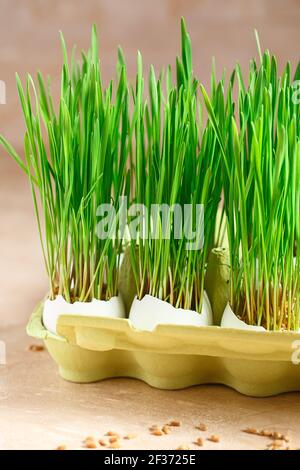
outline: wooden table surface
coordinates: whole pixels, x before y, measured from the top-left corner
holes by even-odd
[[[163,391],[152,388],[141,382],[129,379],[120,379],[106,380],[98,383],[81,385],[69,383],[59,377],[56,366],[46,351],[32,352],[27,349],[35,341],[25,336],[24,327],[7,327],[0,331],[0,339],[5,341],[7,346],[7,365],[0,367],[0,448],[9,449],[54,449],[60,445],[66,445],[68,449],[79,449],[83,447],[82,441],[88,436],[102,438],[107,431],[114,431],[123,436],[131,433],[137,436],[131,440],[121,440],[121,449],[175,449],[183,445],[196,450],[215,449],[265,449],[270,442],[269,438],[246,434],[242,430],[248,427],[280,432],[289,436],[291,440],[290,445],[294,448],[300,447],[300,405],[299,394],[293,393],[270,398],[248,398],[224,386],[199,386],[179,391]],[[181,420],[181,426],[172,430],[171,434],[163,436],[152,436],[147,428],[152,425],[163,425],[171,420]],[[200,436],[204,439],[204,446],[199,448],[192,443]],[[212,435],[219,435],[220,443],[212,443],[206,439]],[[195,426],[203,422],[208,428],[206,432],[198,431]]]

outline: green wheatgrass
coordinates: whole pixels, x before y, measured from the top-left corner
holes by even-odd
[[[17,75],[17,85],[26,125],[26,131],[24,139],[25,161],[22,160],[8,142],[1,136],[1,142],[9,153],[26,173],[30,182],[44,257],[50,285],[50,298],[54,298],[57,294],[63,295],[67,301],[88,301],[95,297],[99,299],[108,299],[117,294],[119,257],[122,247],[122,240],[101,240],[96,236],[97,222],[96,212],[99,204],[114,202],[114,206],[118,210],[118,200],[126,191],[126,181],[130,181],[126,167],[128,151],[129,122],[128,105],[128,90],[125,65],[119,61],[117,83],[110,82],[107,88],[103,88],[99,60],[97,34],[94,26],[92,33],[92,44],[88,54],[82,53],[81,64],[72,59],[70,67],[64,41],[61,37],[64,59],[61,77],[61,90],[58,111],[55,110],[49,84],[46,85],[40,72],[37,77],[37,85],[29,74],[24,89]]]
[[[276,58],[267,51],[262,55],[259,47],[260,62],[251,61],[249,70],[248,85],[246,85],[239,66],[235,70],[238,92],[238,103],[235,113],[229,111],[225,120],[219,119],[220,111],[213,108],[211,103],[203,88],[208,112],[222,148],[222,159],[224,202],[227,219],[227,231],[230,251],[231,273],[231,291],[230,302],[234,312],[243,320],[252,325],[261,325],[270,330],[298,330],[300,309],[300,119],[299,104],[296,100],[294,81],[300,79],[300,67],[298,66],[293,79],[291,75],[291,67],[288,62],[280,77],[278,73]],[[228,94],[232,94],[232,80]]]
[[[148,227],[157,222],[157,239],[139,239],[137,247],[135,242],[131,241],[131,261],[134,273],[138,295],[140,299],[146,294],[162,299],[177,308],[191,309],[201,312],[203,297],[205,270],[209,250],[213,246],[217,212],[221,191],[220,164],[221,156],[220,147],[213,128],[209,121],[205,126],[202,114],[202,106],[198,90],[198,83],[193,74],[191,44],[183,19],[181,29],[182,55],[176,62],[176,85],[173,84],[170,66],[157,80],[152,66],[149,75],[149,102],[144,97],[144,84],[141,55],[138,55],[138,69],[134,99],[135,103],[133,122],[135,137],[135,145],[134,160],[132,169],[135,181],[134,202],[145,205],[148,210]],[[183,214],[185,204],[192,204],[194,220],[197,204],[203,204],[205,209],[204,224],[204,244],[200,250],[186,251],[187,237],[177,239],[174,229],[174,218],[171,214],[169,230],[170,239],[162,239],[162,218],[160,214],[156,221],[150,218],[152,204],[180,205]],[[222,82],[216,87],[214,74],[212,80],[212,104],[216,106],[222,94]]]
[[[29,178],[50,287],[50,298],[60,294],[68,301],[87,301],[93,298],[108,299],[117,293],[120,256],[124,240],[116,238],[101,240],[97,237],[97,206],[111,203],[118,212],[119,196],[126,195],[130,203],[144,204],[149,210],[152,204],[177,204],[182,208],[187,204],[205,204],[204,244],[201,250],[186,251],[187,237],[177,239],[174,232],[174,219],[170,219],[170,239],[162,239],[162,220],[158,216],[156,238],[131,240],[131,261],[139,299],[147,293],[169,302],[176,307],[201,311],[203,296],[205,269],[209,251],[214,244],[215,233],[222,237],[216,218],[222,187],[231,263],[230,303],[235,313],[248,324],[261,325],[273,330],[299,328],[300,300],[300,132],[299,105],[295,100],[293,81],[300,78],[299,65],[292,80],[289,63],[279,77],[276,61],[267,51],[262,55],[259,46],[260,62],[251,61],[247,85],[237,64],[225,93],[224,78],[217,84],[214,69],[211,78],[211,98],[201,86],[209,118],[208,123],[203,117],[199,85],[193,74],[191,44],[182,19],[181,30],[182,52],[176,63],[176,84],[173,84],[171,68],[157,78],[152,66],[149,75],[149,92],[145,93],[142,60],[139,53],[136,86],[130,92],[123,55],[119,49],[116,81],[111,81],[105,89],[101,79],[96,28],[92,33],[92,47],[78,64],[73,58],[69,64],[63,37],[62,42],[64,56],[59,107],[55,110],[49,84],[38,73],[37,84],[28,75],[24,89],[18,76],[17,83],[26,125],[24,141],[25,161],[2,136],[0,141]],[[238,91],[237,104],[233,98],[235,85]],[[153,224],[148,210],[148,225]]]

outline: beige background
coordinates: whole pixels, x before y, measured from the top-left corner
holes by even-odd
[[[38,69],[52,77],[53,88],[57,95],[59,87],[61,56],[58,31],[62,30],[69,45],[76,43],[79,49],[88,47],[92,22],[97,23],[100,32],[102,68],[104,78],[109,79],[114,72],[117,46],[121,44],[126,55],[130,78],[134,78],[136,54],[138,47],[143,55],[145,71],[152,62],[158,68],[169,63],[173,64],[180,45],[180,16],[185,16],[193,43],[194,69],[200,79],[207,85],[211,66],[211,57],[215,56],[219,73],[223,67],[230,71],[238,58],[244,69],[256,51],[253,29],[258,29],[263,47],[268,47],[276,54],[281,65],[288,59],[295,63],[300,56],[299,51],[300,0],[90,0],[0,0],[0,79],[5,81],[7,88],[7,105],[0,105],[0,130],[21,152],[23,135],[23,123],[15,85],[15,72],[35,74]],[[47,291],[47,282],[45,277],[27,181],[16,166],[0,148],[0,325],[26,321],[35,302]]]
[[[7,367],[0,367],[0,449],[52,449],[61,444],[66,444],[70,448],[80,448],[82,439],[88,435],[100,437],[111,428],[122,434],[137,433],[135,441],[122,441],[122,448],[173,449],[185,444],[195,449],[193,442],[201,434],[194,428],[200,421],[208,424],[208,431],[201,436],[205,438],[204,449],[264,449],[269,443],[268,439],[245,434],[240,431],[248,426],[260,429],[269,429],[290,434],[292,447],[300,447],[300,408],[299,393],[283,395],[269,399],[251,399],[222,386],[203,386],[175,392],[155,390],[138,381],[126,379],[110,380],[90,385],[76,385],[65,382],[58,377],[57,368],[46,352],[36,353],[28,351],[28,345],[34,341],[25,335],[24,326],[34,305],[46,293],[47,285],[27,180],[0,148],[0,340],[5,341],[7,348]],[[256,51],[253,29],[258,28],[263,48],[268,46],[276,55],[281,66],[289,58],[294,64],[300,56],[300,0],[50,0],[0,0],[0,80],[5,80],[7,87],[7,105],[0,105],[0,130],[21,152],[23,135],[23,124],[16,91],[14,74],[17,70],[23,76],[26,71],[34,74],[39,68],[45,75],[51,73],[54,91],[58,93],[61,58],[58,30],[63,30],[68,45],[77,44],[79,49],[88,47],[92,22],[96,22],[101,33],[101,57],[104,78],[108,79],[114,72],[117,45],[121,44],[125,52],[130,76],[134,78],[136,52],[139,47],[143,55],[145,70],[152,63],[158,68],[175,60],[175,55],[179,52],[180,30],[180,16],[185,16],[192,39],[194,55],[194,70],[207,86],[211,65],[211,57],[215,55],[219,72],[224,66],[230,71],[238,58],[245,68]],[[180,419],[183,425],[165,438],[151,436],[147,427],[152,424],[162,424],[173,418]],[[222,440],[218,445],[205,440],[211,434],[218,434]]]

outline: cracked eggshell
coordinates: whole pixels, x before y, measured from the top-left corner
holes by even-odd
[[[260,326],[249,325],[247,324],[243,321],[239,319],[238,318],[233,311],[229,303],[227,303],[221,322],[221,327],[226,328],[230,328],[246,330],[259,331],[266,331],[264,327]]]
[[[47,299],[45,302],[43,312],[43,323],[46,329],[52,333],[57,334],[56,327],[59,315],[73,315],[99,317],[120,318],[125,318],[125,308],[122,299],[118,296],[113,297],[107,301],[94,299],[90,302],[80,302],[68,303],[60,294],[53,300]]]
[[[164,324],[171,324],[195,326],[207,326],[213,324],[213,318],[210,303],[206,292],[204,292],[203,303],[202,310],[200,314],[197,312],[174,307],[169,303],[150,295],[146,295],[140,300],[135,297],[130,310],[129,319],[133,327],[139,330],[147,331],[151,331],[155,330],[156,326]]]

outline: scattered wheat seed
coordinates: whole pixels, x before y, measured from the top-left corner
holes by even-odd
[[[99,439],[98,442],[102,447],[106,447],[107,444],[105,440],[103,439]]]
[[[54,450],[62,451],[66,450],[66,445],[60,445]]]
[[[176,450],[190,450],[190,447],[187,445],[183,445],[179,446]]]
[[[157,429],[153,429],[151,433],[152,435],[157,436],[162,436],[164,435],[164,431],[163,433],[162,429],[158,428]]]
[[[33,344],[29,346],[28,350],[31,352],[40,352],[45,350],[43,349],[45,349],[43,345]]]
[[[87,442],[86,440],[85,446],[86,448],[91,449],[96,449],[97,447],[97,445],[95,441],[89,440]]]
[[[276,431],[263,430],[259,430],[255,428],[246,428],[246,429],[242,431],[245,432],[249,434],[253,434],[258,436],[267,437],[268,437],[275,440],[279,440],[287,442],[289,442],[289,438],[288,436],[283,434]]]
[[[174,420],[170,421],[167,425],[167,426],[172,427],[179,427],[181,426],[181,422],[177,420]]]
[[[272,431],[266,430],[262,430],[259,435],[263,436],[264,437],[272,437],[273,433]]]
[[[204,440],[201,438],[197,438],[195,442],[196,445],[199,446],[203,446],[204,444]]]
[[[115,440],[117,441],[112,442],[109,447],[112,449],[117,449],[121,447],[120,441],[119,440]]]
[[[138,436],[135,434],[129,434],[123,437],[125,438],[123,439],[128,440],[134,439]]]
[[[108,436],[120,438],[119,434],[113,431],[109,431],[104,435]]]
[[[203,423],[201,423],[195,427],[197,428],[195,429],[202,431],[207,431],[208,429],[207,425]]]
[[[171,430],[169,426],[168,425],[164,425],[162,428],[163,433],[166,434],[170,434],[171,432]]]
[[[247,428],[242,431],[249,434],[257,435],[261,434],[260,433],[258,429],[254,428]]]
[[[206,438],[210,441],[216,443],[220,442],[220,437],[217,435],[212,435],[208,438]]]

